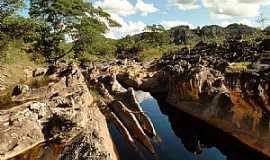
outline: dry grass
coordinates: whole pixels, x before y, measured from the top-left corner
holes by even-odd
[[[9,86],[9,88],[8,88],[0,94],[0,110],[7,109],[17,105],[19,104],[13,100],[12,96],[12,92],[15,86]]]
[[[30,88],[38,88],[46,86],[51,82],[49,78],[46,76],[42,76],[40,77],[36,77],[28,81],[27,84]]]
[[[244,70],[249,68],[251,64],[251,62],[239,62],[235,63],[231,63],[230,66],[232,69]]]
[[[0,60],[0,86],[4,87],[5,89],[1,91],[0,92],[0,109],[7,109],[17,105],[19,104],[13,100],[12,96],[12,92],[14,88],[17,84],[21,84],[25,83],[29,85],[29,84],[36,88],[40,86],[45,85],[47,80],[42,78],[41,80],[35,79],[31,80],[27,79],[25,71],[27,69],[31,70],[45,65],[41,62],[33,62],[31,55],[26,53],[22,50],[23,46],[21,42],[16,42],[16,41],[10,43],[8,48],[6,52],[7,54],[5,58]]]
[[[10,85],[6,90],[1,92],[0,97],[0,110],[4,109],[8,109],[21,104],[18,102],[14,101],[12,94],[13,90],[14,89],[16,85]],[[46,86],[51,82],[49,78],[46,76],[40,76],[42,77],[37,77],[24,82],[20,82],[19,84],[25,84],[29,86],[29,87],[33,89],[34,88],[38,88]]]
[[[6,51],[7,55],[4,59],[0,60],[0,76],[2,77],[0,81],[0,85],[9,88],[9,87],[22,82],[26,81],[27,79],[25,72],[26,69],[32,69],[44,66],[44,62],[33,62],[31,55],[26,53],[22,50],[21,51],[22,46],[19,42],[15,42],[10,45],[8,50]]]

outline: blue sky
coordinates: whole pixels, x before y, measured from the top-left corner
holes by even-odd
[[[122,26],[121,28],[114,28],[105,35],[111,38],[119,38],[129,34],[131,35],[142,32],[143,28],[147,25],[156,24],[161,24],[168,28],[179,25],[188,25],[192,28],[199,26],[214,24],[225,26],[231,23],[240,23],[258,27],[256,20],[261,12],[266,17],[270,18],[270,0],[90,0],[95,6],[99,6],[111,14],[114,19],[119,22]],[[270,21],[266,21],[266,25],[270,25]]]

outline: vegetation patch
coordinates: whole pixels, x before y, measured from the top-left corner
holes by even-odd
[[[14,101],[13,101],[11,93],[6,93],[2,95],[0,95],[0,110],[7,109],[8,109],[14,106],[18,105],[18,103],[17,103]]]
[[[8,88],[0,94],[0,110],[8,109],[13,107],[19,105],[20,103],[13,100],[12,93],[15,86],[11,86]]]
[[[252,63],[250,62],[237,62],[235,63],[231,63],[230,66],[232,69],[249,69],[251,67]]]
[[[93,87],[92,86],[89,90],[90,94],[93,96],[94,100],[98,100],[103,99],[103,97],[97,89]]]
[[[42,77],[36,77],[30,80],[27,84],[30,88],[38,88],[46,86],[51,82],[49,78],[50,77],[44,76],[40,76]]]

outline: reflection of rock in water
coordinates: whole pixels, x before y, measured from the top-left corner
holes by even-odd
[[[187,150],[195,154],[199,154],[202,153],[203,148],[217,147],[221,152],[227,156],[227,160],[265,160],[270,159],[260,154],[248,147],[244,145],[234,138],[219,130],[214,128],[203,122],[192,117],[187,114],[175,109],[172,107],[165,107],[167,104],[162,103],[164,104],[160,104],[160,110],[165,114],[167,114],[172,127],[175,133],[181,140]]]

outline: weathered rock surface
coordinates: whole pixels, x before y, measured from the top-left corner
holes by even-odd
[[[85,80],[79,68],[74,65],[63,65],[52,74],[47,75],[51,82],[46,86],[38,88],[30,88],[29,90],[23,89],[26,87],[17,87],[15,100],[28,99],[28,102],[7,110],[0,110],[0,159],[7,159],[11,158],[20,159],[37,159],[41,157],[47,157],[51,154],[54,155],[53,159],[100,159],[118,159],[109,133],[105,119],[97,106],[93,102],[93,98],[89,91]],[[47,145],[43,146],[43,144],[50,144],[50,141],[57,141],[58,145]],[[48,155],[48,147],[51,151]],[[36,147],[40,148],[39,146],[44,149],[37,149]]]
[[[38,68],[34,70],[32,76],[34,77],[41,76],[46,74],[47,70],[46,68]]]
[[[125,89],[118,81],[118,77],[115,75],[121,75],[121,73],[126,73],[130,76],[137,76],[135,72],[131,72],[130,68],[136,70],[141,68],[138,66],[134,66],[133,63],[129,64],[118,61],[114,62],[106,62],[103,64],[93,64],[88,67],[83,67],[86,68],[84,74],[87,78],[88,82],[97,89],[104,99],[103,100],[99,100],[103,107],[103,112],[106,116],[108,120],[114,124],[120,133],[133,148],[137,151],[137,147],[135,141],[139,142],[147,148],[151,153],[155,153],[155,150],[150,140],[152,137],[156,136],[156,132],[154,128],[153,124],[148,116],[143,111],[135,96],[135,91],[131,88]],[[140,68],[136,68],[132,67],[139,67]],[[137,79],[139,81],[141,80]]]

